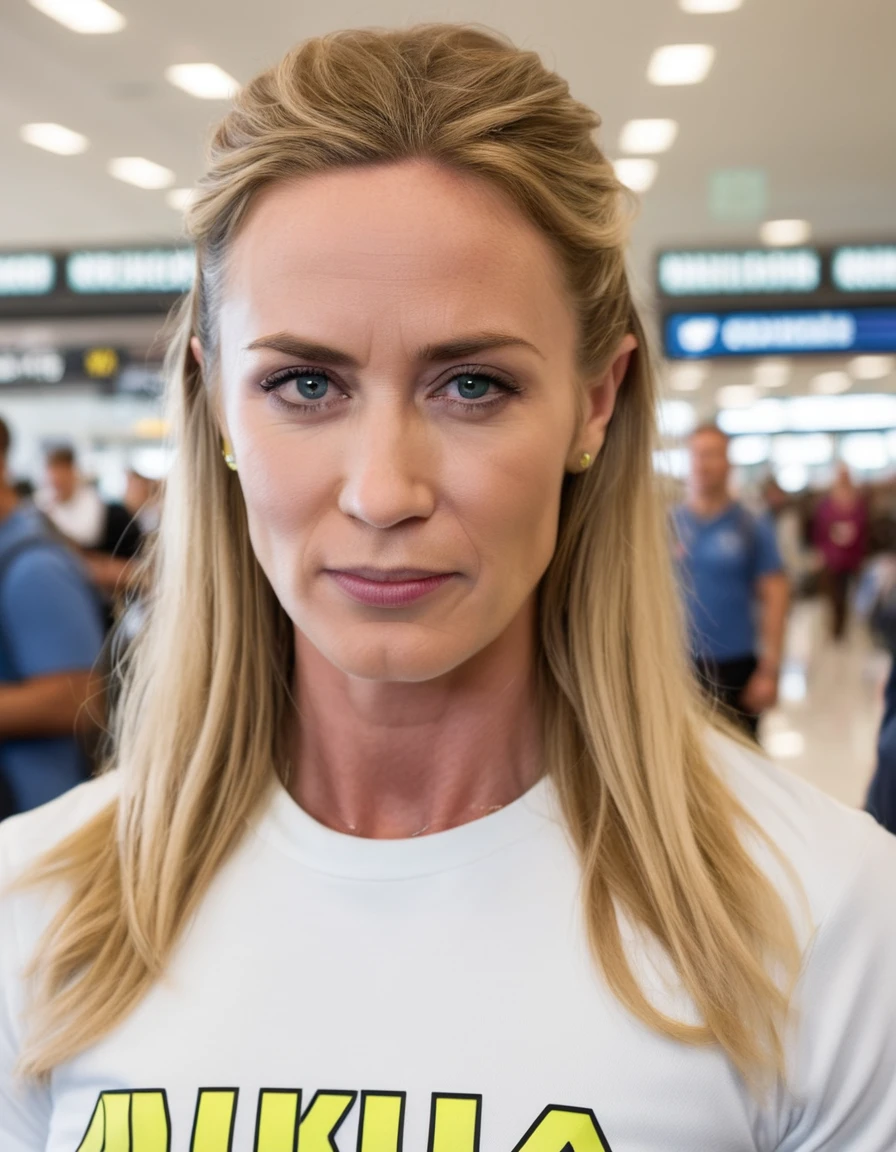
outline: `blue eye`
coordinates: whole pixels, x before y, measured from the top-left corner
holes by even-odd
[[[490,389],[496,382],[493,378],[482,374],[472,373],[464,373],[454,377],[450,383],[456,384],[459,396],[465,400],[479,400],[485,397]]]
[[[302,398],[311,401],[321,400],[327,393],[329,386],[329,380],[324,372],[304,372],[293,377],[297,389]]]

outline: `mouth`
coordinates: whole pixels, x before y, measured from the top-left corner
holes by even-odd
[[[447,578],[455,573],[409,568],[401,568],[385,569],[370,567],[352,567],[339,569],[325,569],[332,575],[344,575],[376,583],[402,583],[439,578]]]
[[[435,591],[451,580],[457,573],[406,568],[384,569],[356,567],[349,569],[325,569],[324,573],[351,599],[368,607],[395,608],[407,605]]]

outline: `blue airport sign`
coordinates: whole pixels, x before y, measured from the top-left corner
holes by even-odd
[[[890,308],[832,308],[807,310],[746,311],[728,312],[680,312],[667,315],[663,323],[664,351],[669,359],[701,359],[745,356],[868,353],[896,353],[896,307]]]

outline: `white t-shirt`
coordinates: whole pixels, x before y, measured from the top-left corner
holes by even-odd
[[[718,1050],[679,1045],[635,1020],[609,993],[589,953],[582,927],[578,869],[546,780],[504,810],[447,832],[398,842],[356,839],[317,825],[280,787],[214,883],[178,948],[167,974],[114,1033],[54,1071],[48,1086],[16,1087],[10,1072],[21,1042],[22,968],[53,908],[46,892],[6,895],[0,906],[0,1148],[6,1152],[374,1152],[894,1152],[896,1143],[896,841],[870,821],[734,744],[717,742],[719,765],[747,807],[789,857],[805,885],[818,931],[806,947],[798,1001],[803,1016],[789,1043],[790,1083],[758,1105]],[[109,776],[0,827],[0,864],[4,880],[83,821],[113,794],[117,781]],[[649,962],[642,952],[638,967],[659,1005],[693,1019],[693,1007],[664,980],[662,956]]]
[[[82,482],[68,501],[59,501],[50,489],[36,493],[35,503],[61,533],[82,548],[95,548],[101,543],[104,532],[107,512],[106,507],[96,489]]]

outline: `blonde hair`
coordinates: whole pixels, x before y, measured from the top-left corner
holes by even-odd
[[[592,137],[599,121],[538,58],[478,29],[426,25],[402,31],[345,31],[306,42],[246,87],[214,135],[208,168],[188,222],[198,248],[198,282],[180,310],[170,354],[170,401],[177,448],[157,547],[152,611],[129,675],[116,733],[121,797],[43,858],[29,879],[63,878],[69,894],[31,962],[35,996],[22,1069],[38,1077],[107,1033],[132,1010],[163,970],[184,927],[286,761],[281,744],[291,703],[292,626],[253,556],[239,483],[223,466],[213,390],[216,316],[228,247],[258,192],[274,182],[331,169],[418,158],[478,176],[503,192],[550,238],[580,320],[580,366],[589,372],[604,366],[626,332],[639,339],[602,451],[590,472],[565,480],[556,552],[539,589],[540,641],[538,676],[546,769],[553,776],[582,865],[584,910],[593,951],[613,992],[641,1021],[681,1042],[719,1045],[744,1075],[767,1077],[783,1070],[782,1037],[790,986],[771,977],[772,970],[794,977],[799,953],[783,900],[741,843],[736,828],[751,826],[746,814],[710,766],[703,742],[707,724],[687,663],[662,507],[652,470],[656,396],[643,331],[631,300],[623,258],[628,218],[624,193]],[[696,1026],[668,1018],[648,999],[635,976],[620,933],[619,915],[649,932],[666,950],[703,1020]],[[211,360],[204,377],[189,347],[196,333]]]

